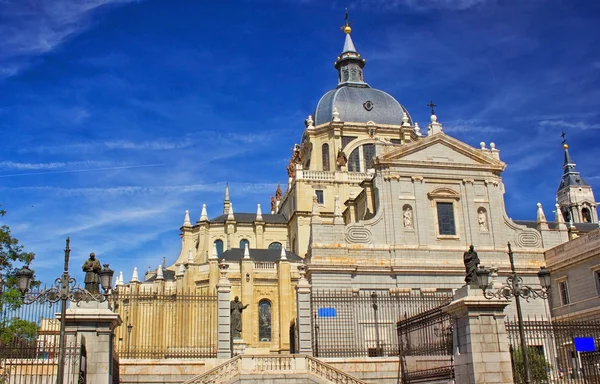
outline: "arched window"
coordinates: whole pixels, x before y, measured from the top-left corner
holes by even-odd
[[[353,172],[360,172],[360,155],[359,153],[360,147],[353,150],[348,159],[348,171]]]
[[[363,151],[364,158],[365,170],[371,168],[371,163],[375,155],[375,148],[374,144],[367,144],[363,145]]]
[[[591,217],[590,210],[586,207],[584,208],[582,208],[582,218],[583,222],[591,223]]]
[[[259,341],[264,342],[271,341],[271,304],[268,300],[264,299],[259,302]]]
[[[215,240],[214,244],[215,244],[217,252],[217,255],[220,256],[223,252],[223,241],[219,239],[217,240]]]
[[[268,249],[275,250],[281,250],[282,246],[282,244],[278,242],[271,242],[273,243],[269,244]]]
[[[322,159],[323,171],[330,171],[329,151],[329,145],[326,143],[322,145]]]
[[[241,239],[243,240],[240,240],[240,247],[241,249],[245,249],[245,248],[247,244],[249,249],[250,247],[250,245],[249,240],[245,239]]]

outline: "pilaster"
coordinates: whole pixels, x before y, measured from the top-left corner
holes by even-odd
[[[217,359],[227,359],[231,358],[231,331],[230,326],[231,322],[230,317],[231,284],[226,275],[229,265],[221,262],[219,265],[221,276],[217,285],[217,317],[218,321],[217,330]]]
[[[288,330],[291,323],[293,307],[292,309],[293,295],[291,285],[291,269],[289,260],[280,260],[278,264],[279,306],[278,304],[280,324],[279,339],[279,346],[281,353],[289,352],[290,346],[289,334]]]
[[[305,270],[306,266],[302,265],[298,267],[300,274],[300,278],[295,288],[296,292],[296,322],[298,339],[297,343],[298,353],[313,356],[312,343],[312,322],[310,302],[311,300],[311,286],[305,277]]]
[[[255,341],[252,335],[252,331],[257,327],[252,323],[252,319],[259,318],[257,313],[258,309],[254,302],[254,261],[251,259],[241,259],[240,274],[241,285],[240,300],[244,305],[249,304],[248,308],[243,312],[245,312],[242,316],[242,339],[251,343]]]

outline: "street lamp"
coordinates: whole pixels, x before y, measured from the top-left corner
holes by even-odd
[[[376,292],[372,292],[371,296],[372,302],[372,307],[374,311],[375,328],[376,334],[376,356],[380,356],[382,355],[381,351],[380,342],[380,338],[378,322],[378,317],[377,313],[378,309],[377,298],[377,294]]]
[[[127,326],[128,337],[127,342],[127,358],[130,358],[130,350],[131,334],[133,326],[130,322]]]
[[[17,286],[21,294],[22,300],[24,304],[31,304],[35,302],[42,303],[55,303],[61,300],[61,314],[59,344],[59,362],[57,372],[57,384],[62,384],[64,379],[65,351],[65,329],[67,301],[78,303],[82,301],[88,302],[93,301],[102,302],[106,301],[108,297],[108,293],[112,286],[112,279],[114,272],[105,264],[99,275],[105,294],[94,294],[76,286],[76,280],[69,275],[68,268],[70,252],[70,238],[67,238],[64,259],[64,270],[61,277],[56,279],[53,286],[41,292],[35,293],[28,293],[29,288],[34,275],[28,264],[16,272],[17,282]]]
[[[492,291],[488,291],[490,272],[483,266],[479,266],[477,273],[478,286],[483,290],[483,295],[488,299],[496,298],[509,300],[514,296],[517,311],[518,321],[518,328],[525,372],[525,384],[531,383],[526,341],[524,332],[522,311],[520,301],[520,297],[526,300],[539,298],[546,299],[551,285],[550,273],[543,265],[537,273],[540,283],[541,289],[537,289],[523,284],[522,278],[518,276],[515,270],[513,253],[510,242],[508,244],[508,252],[511,268],[511,273],[506,280],[506,284]]]

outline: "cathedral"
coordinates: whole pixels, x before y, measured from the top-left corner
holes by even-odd
[[[304,267],[313,291],[383,292],[403,296],[448,296],[464,284],[465,272],[462,255],[472,244],[483,265],[492,269],[492,277],[499,279],[508,274],[510,266],[506,252],[509,241],[515,254],[516,269],[528,285],[539,286],[536,274],[545,263],[544,252],[598,226],[598,213],[592,189],[577,171],[566,144],[564,148],[564,168],[554,207],[537,206],[536,221],[511,220],[506,214],[502,173],[506,167],[495,144],[482,142],[476,147],[447,135],[432,103],[430,122],[422,130],[402,104],[389,94],[370,85],[366,63],[353,42],[350,25],[345,24],[343,49],[335,61],[337,85],[323,96],[305,121],[287,167],[288,183],[276,189],[269,208],[258,206],[255,212],[237,213],[226,188],[221,216],[209,218],[204,204],[198,221],[192,222],[187,210],[181,228],[181,251],[170,260],[168,265],[147,273],[141,282],[136,270],[128,285],[119,277],[119,292],[160,293],[192,292],[214,294],[219,278],[219,264],[228,263],[227,275],[232,284],[231,294],[249,306],[243,311],[241,335],[248,347],[258,353],[280,353],[290,351],[293,337],[289,330],[296,313],[295,288],[301,276],[298,267]],[[525,305],[525,312],[548,318],[547,305],[542,299]],[[548,219],[543,209],[556,214]]]

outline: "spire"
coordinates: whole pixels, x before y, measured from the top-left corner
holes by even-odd
[[[245,244],[244,255],[244,259],[250,259],[249,246],[247,242]]]
[[[164,280],[163,269],[162,265],[159,265],[157,269],[156,280]]]
[[[234,218],[233,207],[231,203],[229,205],[229,209],[228,213],[227,220],[234,220]]]
[[[357,51],[350,34],[352,30],[351,23],[348,19],[348,12],[346,9],[345,21],[345,25],[341,27],[342,31],[346,34],[342,53],[338,57],[334,65],[338,72],[338,87],[348,85],[362,87],[368,87],[368,84],[365,83],[363,79],[363,68],[366,62]]]
[[[206,204],[203,204],[202,207],[201,215],[200,217],[200,221],[208,221],[207,211],[206,206]]]
[[[542,204],[538,202],[537,205],[537,216],[536,214],[537,228],[539,230],[547,230],[549,229],[546,217],[543,211]]]
[[[124,282],[123,273],[121,270],[116,281],[116,286],[120,286],[124,285]]]
[[[183,226],[187,226],[185,227],[191,226],[190,216],[189,215],[189,211],[187,210],[186,209],[184,217],[184,221]]]
[[[283,245],[281,248],[280,256],[280,260],[287,260],[286,251],[285,247]]]
[[[585,180],[581,177],[580,173],[576,171],[576,165],[571,157],[568,149],[569,147],[567,143],[563,144],[564,153],[563,170],[563,174],[559,189],[570,186],[589,186]]]
[[[138,267],[134,267],[134,268],[131,280],[130,279],[130,283],[133,282],[140,282],[137,268]]]
[[[213,246],[212,254],[211,255],[210,260],[217,260],[218,258],[218,253],[216,243],[214,243]]]
[[[227,214],[229,213],[230,203],[230,197],[228,184],[227,182],[225,190],[223,214]]]
[[[262,215],[261,208],[260,204],[257,204],[256,221],[262,221],[263,219]]]

